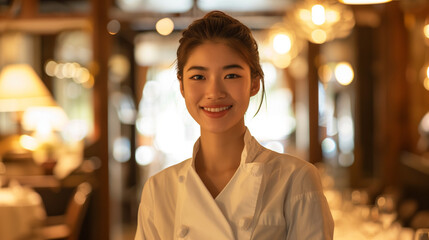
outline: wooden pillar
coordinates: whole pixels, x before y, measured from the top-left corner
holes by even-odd
[[[308,93],[309,115],[309,162],[314,163],[322,161],[322,155],[320,142],[319,135],[319,105],[318,82],[318,58],[320,50],[320,45],[311,43],[309,41],[308,50]]]
[[[374,111],[376,104],[374,101],[374,87],[379,80],[374,74],[374,67],[377,57],[376,36],[376,29],[370,26],[356,26],[354,33],[356,37],[356,69],[355,92],[356,90],[355,121],[356,130],[355,133],[355,162],[350,168],[350,182],[352,187],[363,187],[367,182],[361,180],[374,177],[375,172],[374,151],[374,141],[376,133],[374,127]]]
[[[108,168],[109,156],[108,151],[109,147],[108,142],[108,60],[110,56],[111,39],[106,29],[108,21],[108,12],[111,5],[109,0],[91,0],[91,11],[90,15],[93,56],[93,65],[91,70],[94,75],[94,79],[93,96],[95,129],[94,130],[94,143],[87,153],[100,159],[101,165],[96,174],[98,185],[95,192],[93,200],[93,216],[95,220],[93,223],[93,227],[91,239],[103,239],[108,240],[110,237],[110,216],[109,212],[110,208],[109,199],[109,183]]]
[[[376,87],[377,109],[376,114],[377,118],[376,127],[380,134],[377,138],[375,153],[375,159],[379,164],[379,171],[381,174],[381,179],[384,185],[398,185],[399,177],[400,154],[404,147],[404,143],[408,138],[407,128],[408,120],[408,115],[407,111],[408,105],[408,85],[406,79],[406,71],[408,60],[408,33],[404,25],[404,16],[399,2],[391,2],[385,6],[382,16],[381,28],[379,32],[379,47],[381,55],[381,65],[379,78],[380,82]]]

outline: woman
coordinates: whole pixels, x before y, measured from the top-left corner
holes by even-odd
[[[264,94],[263,72],[260,65],[257,45],[248,28],[235,19],[219,11],[209,13],[201,19],[194,21],[183,33],[177,53],[177,75],[180,82],[180,89],[189,113],[200,126],[201,136],[195,144],[192,158],[162,171],[149,179],[144,186],[139,211],[136,239],[194,239],[199,240],[220,239],[333,239],[333,221],[315,167],[307,162],[285,154],[280,154],[264,148],[251,136],[243,120],[251,97],[258,93],[261,87]]]

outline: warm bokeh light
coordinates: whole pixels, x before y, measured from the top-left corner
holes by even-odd
[[[326,21],[331,23],[336,22],[338,22],[340,19],[340,14],[338,12],[331,9],[327,9],[326,12]]]
[[[19,139],[20,145],[24,148],[28,150],[33,151],[38,148],[38,143],[36,139],[28,135],[21,135]]]
[[[283,144],[279,141],[270,141],[262,145],[266,148],[276,152],[283,153],[284,153],[284,148]]]
[[[55,76],[55,70],[57,63],[55,61],[51,60],[52,61],[48,61],[45,66],[45,71],[47,75],[51,77]]]
[[[87,82],[90,78],[91,76],[89,70],[85,68],[79,68],[76,72],[76,73],[73,79],[75,82],[81,84]]]
[[[115,35],[120,31],[121,27],[121,25],[119,21],[115,19],[114,19],[110,21],[109,22],[107,25],[107,30],[111,35]]]
[[[50,59],[45,65],[45,72],[48,76],[55,77],[59,79],[72,79],[75,83],[80,84],[86,88],[92,88],[94,83],[94,79],[92,75],[88,69],[75,62],[58,63]]]
[[[320,29],[315,29],[317,30],[312,31],[311,36],[311,38],[314,43],[321,44],[327,41],[327,35],[325,31]]]
[[[174,29],[174,22],[169,18],[162,18],[164,19],[160,19],[156,24],[156,29],[158,33],[165,36],[170,34]]]
[[[77,119],[73,119],[73,120],[68,121],[67,125],[65,126],[63,131],[62,134],[65,140],[69,142],[78,142],[82,140],[88,135],[89,131],[89,124],[84,120]]]
[[[323,83],[327,83],[328,82],[332,79],[333,75],[332,69],[331,68],[328,64],[324,64],[318,68],[318,73],[319,77]]]
[[[334,139],[328,137],[323,140],[321,144],[322,152],[324,156],[330,158],[335,156],[337,152],[337,146],[335,140],[332,140]]]
[[[354,76],[354,72],[352,67],[349,63],[345,62],[341,62],[337,64],[334,71],[337,81],[342,85],[349,85],[353,80]]]
[[[349,35],[355,23],[354,15],[352,10],[350,7],[340,3],[336,0],[328,0],[324,1],[316,0],[304,0],[300,1],[295,1],[295,5],[290,13],[286,15],[285,20],[292,29],[295,34],[316,44],[321,44],[337,38],[343,38]]]
[[[49,133],[54,130],[59,131],[67,124],[68,118],[66,114],[62,108],[58,106],[52,106],[50,107],[31,107],[26,110],[23,115],[22,120],[22,125],[24,129],[30,131],[34,130],[38,131],[42,133]]]
[[[311,17],[312,21],[314,24],[319,26],[325,23],[326,19],[325,13],[325,9],[322,5],[318,4],[315,4],[311,9]]]
[[[285,68],[289,66],[291,62],[291,57],[288,55],[278,55],[274,56],[272,61],[274,65],[278,68]]]
[[[119,137],[114,140],[113,147],[113,158],[117,161],[121,163],[128,162],[131,156],[131,144],[128,138],[124,137]]]
[[[392,1],[390,0],[338,0],[341,2],[345,4],[356,5],[360,5],[375,4],[386,3]]]
[[[290,51],[292,45],[291,38],[287,35],[282,33],[278,33],[273,39],[273,47],[275,51],[279,54],[284,54]]]
[[[144,166],[146,166],[150,164],[154,161],[156,154],[156,153],[155,149],[151,146],[139,146],[136,150],[135,155],[136,161],[139,165]]]
[[[428,38],[429,38],[429,24],[425,25],[423,30],[424,32],[425,37]]]
[[[426,70],[426,75],[428,79],[429,77],[429,65]]]
[[[340,166],[344,167],[348,167],[352,166],[355,160],[354,159],[354,155],[350,153],[340,153],[338,157],[338,162]]]
[[[425,88],[425,89],[429,91],[429,78],[427,77],[426,77],[423,82],[423,84]]]

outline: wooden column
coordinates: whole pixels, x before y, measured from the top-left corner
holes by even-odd
[[[406,69],[408,61],[408,33],[404,25],[404,16],[399,2],[391,2],[384,7],[379,35],[380,41],[379,43],[381,70],[379,76],[380,82],[376,87],[376,100],[378,105],[376,109],[376,124],[375,128],[378,132],[374,160],[378,162],[382,182],[386,185],[397,185],[399,180],[399,165],[400,155],[408,138],[407,128],[408,122],[408,115],[407,111],[408,105],[408,85],[406,79]]]
[[[378,58],[375,37],[377,30],[370,26],[356,26],[354,32],[356,39],[356,65],[355,96],[356,100],[355,109],[355,162],[350,168],[350,182],[352,187],[363,187],[367,182],[361,180],[373,177],[375,172],[374,165],[374,140],[376,135],[374,127],[374,110],[376,107],[374,100],[374,87],[379,80],[374,74],[374,62]]]
[[[308,48],[308,93],[309,115],[309,162],[314,163],[322,161],[322,155],[320,142],[319,135],[319,120],[318,81],[318,58],[320,50],[320,45],[311,43],[309,43]]]
[[[94,107],[95,135],[94,139],[95,141],[89,152],[85,153],[99,158],[101,162],[101,168],[97,170],[96,176],[98,183],[93,200],[93,217],[97,220],[93,222],[93,227],[91,239],[103,239],[108,240],[110,237],[110,216],[109,212],[110,208],[109,199],[109,183],[108,168],[109,156],[108,151],[109,147],[108,142],[108,60],[110,56],[111,39],[106,29],[108,21],[108,12],[111,5],[110,0],[91,0],[91,11],[90,15],[93,56],[93,65],[91,70],[94,75],[93,100]]]

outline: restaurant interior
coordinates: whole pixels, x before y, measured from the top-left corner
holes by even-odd
[[[161,170],[191,157],[193,145],[199,135],[199,128],[187,112],[180,92],[175,70],[176,51],[181,32],[194,20],[213,10],[224,11],[248,25],[258,43],[265,80],[266,95],[261,110],[255,116],[262,94],[252,97],[246,116],[246,125],[261,144],[274,151],[295,155],[314,164],[318,169],[335,224],[334,239],[363,239],[406,240],[429,239],[429,0],[218,0],[0,0],[0,239],[134,239],[141,191],[146,180]]]

